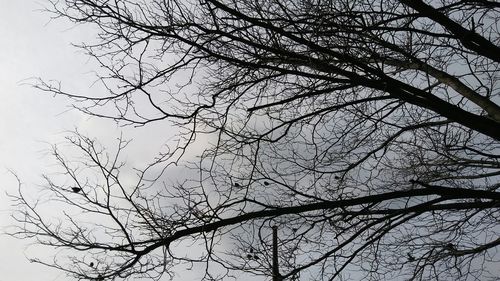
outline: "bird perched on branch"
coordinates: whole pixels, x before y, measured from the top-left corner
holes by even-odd
[[[75,193],[77,193],[81,191],[81,188],[77,187],[72,187],[71,190]]]

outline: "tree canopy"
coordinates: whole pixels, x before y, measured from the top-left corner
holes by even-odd
[[[280,279],[290,280],[492,280],[498,277],[499,248],[500,100],[498,82],[500,55],[500,4],[494,1],[348,0],[69,0],[53,2],[49,9],[55,17],[98,27],[97,40],[80,46],[102,66],[97,75],[107,90],[90,96],[41,80],[36,88],[72,99],[77,109],[94,116],[113,119],[121,125],[142,126],[163,122],[166,128],[175,128],[178,137],[146,167],[137,167],[135,183],[130,184],[121,158],[128,142],[120,138],[114,154],[105,150],[96,140],[77,133],[67,139],[81,153],[75,162],[55,147],[53,152],[63,174],[45,176],[45,188],[52,196],[42,202],[30,202],[21,191],[15,198],[22,208],[15,218],[21,223],[15,235],[35,239],[38,243],[57,249],[54,260],[35,260],[61,269],[81,280],[119,280],[128,278],[173,276],[180,265],[203,266],[205,280],[231,280],[240,272],[271,277],[272,227],[278,230]],[[38,204],[57,202],[76,212],[75,216],[65,212],[55,219],[39,210]],[[181,168],[190,172],[178,175],[175,184],[168,180],[169,171]],[[185,156],[200,147],[204,148],[194,161]],[[185,250],[197,246],[197,251]]]

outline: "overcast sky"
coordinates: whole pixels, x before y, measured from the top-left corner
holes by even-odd
[[[76,28],[63,20],[51,21],[49,13],[41,11],[47,0],[0,0],[0,112],[1,116],[0,127],[0,191],[0,231],[4,232],[14,222],[10,217],[13,207],[5,193],[16,193],[18,183],[9,171],[14,171],[21,180],[25,191],[36,190],[37,185],[42,183],[41,174],[50,169],[47,151],[51,144],[61,143],[68,130],[77,129],[85,134],[97,138],[101,141],[110,143],[123,132],[126,139],[135,139],[127,149],[127,160],[133,167],[141,167],[150,162],[152,158],[163,146],[169,137],[170,130],[164,124],[156,123],[143,128],[119,128],[112,122],[96,118],[92,119],[73,110],[68,110],[71,105],[68,100],[42,93],[29,85],[36,78],[61,81],[63,88],[81,93],[90,94],[94,91],[99,91],[99,85],[91,86],[96,79],[92,71],[98,67],[79,50],[70,44],[91,41],[96,33],[88,26]],[[62,273],[40,265],[29,263],[27,257],[40,257],[49,256],[55,252],[44,253],[36,252],[33,247],[29,248],[26,240],[17,240],[8,236],[0,235],[0,281],[51,281],[70,280]],[[195,271],[181,273],[178,280],[197,280]]]
[[[100,127],[95,126],[95,120],[91,120],[73,111],[67,111],[69,105],[67,101],[44,94],[25,84],[32,77],[60,80],[73,89],[88,88],[93,76],[89,72],[92,68],[92,63],[80,52],[69,44],[72,42],[80,42],[91,36],[90,30],[69,28],[62,20],[49,23],[49,14],[39,11],[47,1],[23,0],[0,0],[0,113],[1,117],[0,126],[1,137],[0,143],[0,223],[3,229],[12,222],[9,217],[11,206],[4,192],[14,192],[17,186],[15,180],[6,170],[11,169],[17,173],[27,188],[41,182],[40,175],[46,162],[44,150],[48,149],[48,144],[60,141],[64,135],[64,131],[78,127],[90,132],[103,132],[103,127],[115,125],[100,123]],[[9,281],[16,280],[27,281],[36,280],[41,281],[68,280],[64,275],[42,266],[29,263],[25,256],[27,241],[21,241],[1,235],[0,240],[0,281]]]

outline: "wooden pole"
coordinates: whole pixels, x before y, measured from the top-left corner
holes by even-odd
[[[277,230],[277,226],[273,226],[272,228],[273,232],[273,250],[272,269],[273,281],[281,281],[281,277],[279,272],[278,255],[278,247]]]

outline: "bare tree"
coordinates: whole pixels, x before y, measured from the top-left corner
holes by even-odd
[[[119,152],[110,157],[90,138],[77,134],[68,139],[83,155],[76,164],[55,149],[54,154],[63,170],[61,178],[46,177],[46,187],[54,200],[74,211],[74,216],[65,211],[54,222],[53,215],[46,215],[21,192],[15,199],[23,209],[16,217],[21,224],[15,235],[35,239],[38,243],[59,249],[53,261],[36,260],[67,271],[80,279],[111,279],[144,276],[155,278],[174,273],[179,264],[204,265],[206,280],[232,279],[240,271],[271,277],[272,226],[279,227],[280,273],[284,280],[489,280],[498,277],[499,218],[500,116],[498,81],[500,4],[492,1],[348,0],[238,0],[216,1],[144,0],[138,1],[70,0],[53,2],[53,15],[79,23],[95,24],[100,30],[96,41],[81,46],[104,67],[99,77],[108,91],[95,96],[83,95],[62,89],[58,85],[40,81],[37,88],[73,99],[78,109],[93,116],[115,119],[119,124],[145,126],[153,122],[163,122],[178,129],[179,140],[144,169],[138,170],[135,185],[124,184]],[[195,162],[188,162],[182,157],[202,135],[213,140]],[[172,185],[166,180],[173,163],[190,170],[191,176]],[[185,245],[203,246],[200,251],[185,252]],[[120,139],[117,151],[122,151],[127,143]]]

